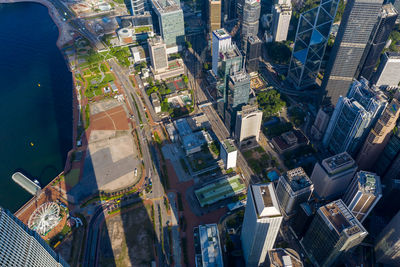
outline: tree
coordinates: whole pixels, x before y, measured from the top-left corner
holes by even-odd
[[[265,117],[268,117],[273,115],[279,111],[286,106],[286,104],[281,98],[279,93],[275,90],[267,90],[269,91],[264,91],[260,92],[257,96],[257,100],[259,104],[259,105],[263,110]]]
[[[185,75],[182,76],[184,82],[187,84],[188,82],[188,77]]]
[[[289,46],[289,42],[272,42],[266,44],[268,55],[273,61],[274,63],[281,64],[288,64],[291,56],[291,50]]]
[[[188,41],[186,41],[186,46],[188,49],[192,48],[192,44]]]

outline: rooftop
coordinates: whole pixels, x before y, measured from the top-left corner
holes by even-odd
[[[167,13],[181,10],[180,6],[173,0],[152,0],[153,5],[159,13]]]
[[[294,169],[287,171],[285,175],[283,175],[283,176],[294,192],[298,191],[307,187],[311,187],[312,183],[310,179],[303,169],[302,167],[299,167]]]
[[[236,149],[234,143],[232,139],[227,139],[222,142],[224,143],[222,143],[224,148],[227,152],[228,153],[236,151]]]
[[[231,49],[229,49],[220,53],[220,56],[221,60],[225,60],[240,57],[241,55],[241,54],[236,44],[232,44]]]
[[[284,249],[282,248],[277,248],[268,251],[268,255],[271,267],[303,267],[303,264],[298,253],[292,249],[288,248]]]
[[[263,111],[259,110],[258,105],[246,105],[244,106],[243,106],[241,111],[237,112],[239,113],[244,117],[250,114],[255,112],[259,113]]]
[[[223,267],[223,262],[220,242],[219,237],[219,233],[218,229],[217,224],[209,224],[205,225],[199,225],[199,236],[201,249],[202,259],[203,266],[208,266]]]
[[[185,150],[189,150],[203,145],[203,144],[207,143],[205,136],[202,131],[198,131],[200,132],[196,132],[186,135],[182,137],[182,143]]]
[[[252,35],[248,37],[248,40],[250,44],[259,43],[263,42],[257,37],[258,36]]]
[[[231,80],[235,83],[246,81],[249,81],[250,80],[250,76],[244,71],[243,70],[238,72],[237,72],[233,75],[231,76]]]
[[[318,212],[322,214],[326,222],[331,226],[330,228],[334,230],[339,236],[344,230],[348,236],[361,233],[366,231],[359,221],[356,219],[352,213],[344,203],[341,199],[339,199],[321,207]]]
[[[333,174],[346,170],[355,166],[355,162],[353,158],[346,152],[345,152],[338,154],[323,160],[322,165],[326,170],[329,174]]]
[[[186,119],[184,118],[176,120],[173,122],[178,132],[181,137],[188,135],[192,133],[192,131]]]
[[[385,16],[396,16],[398,13],[393,5],[394,4],[388,3],[390,4],[386,4],[382,6],[382,15]]]
[[[245,184],[238,174],[234,176],[232,177],[225,176],[219,179],[212,183],[206,185],[196,190],[195,189],[195,194],[200,203],[201,206],[210,205],[223,199],[231,197],[236,195],[246,190]]]
[[[359,171],[356,175],[356,176],[358,180],[358,186],[361,191],[368,194],[377,195],[381,194],[381,187],[380,178],[377,174],[369,172],[363,171]]]
[[[230,34],[223,28],[220,29],[212,31],[214,32],[212,33],[219,39],[226,39],[231,38]]]
[[[400,53],[398,52],[389,52],[391,51],[387,52],[384,54],[388,57],[390,58],[388,59],[400,59]]]
[[[278,203],[275,192],[274,187],[272,183],[266,184],[259,184],[250,186],[253,199],[256,207],[257,213],[259,217],[272,217],[281,216],[281,215]]]

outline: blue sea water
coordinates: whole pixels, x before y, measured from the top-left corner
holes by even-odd
[[[30,177],[38,179],[42,186],[47,184],[64,169],[67,153],[72,146],[72,76],[61,53],[56,45],[58,30],[48,13],[47,8],[39,4],[26,3],[0,4],[0,170],[0,205],[14,212],[32,196],[12,181],[11,176],[15,171],[20,170]]]

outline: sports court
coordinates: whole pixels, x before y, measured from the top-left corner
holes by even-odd
[[[166,82],[167,87],[171,90],[172,93],[178,91],[186,89],[186,86],[182,79],[179,79],[175,80]]]
[[[234,196],[244,191],[246,187],[239,175],[237,175],[229,178],[224,177],[218,180],[199,189],[195,190],[195,194],[200,203],[201,207],[203,207],[206,205],[210,205],[223,199],[229,198]]]

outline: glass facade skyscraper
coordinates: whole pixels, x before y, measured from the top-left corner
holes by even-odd
[[[167,47],[176,46],[181,46],[185,43],[184,37],[185,33],[184,24],[184,20],[183,11],[180,7],[176,1],[170,0],[152,0],[153,8],[158,17],[158,22],[160,30],[160,33]]]
[[[395,129],[394,128],[394,133],[390,138],[388,143],[379,158],[376,164],[375,165],[375,169],[377,173],[381,176],[385,175],[396,158],[399,157],[400,153],[400,132],[398,129],[400,128],[400,124],[399,123]]]
[[[349,153],[350,155],[355,156],[370,130],[377,120],[387,105],[387,101],[383,93],[375,87],[370,88],[367,80],[363,79],[354,81],[346,97],[340,97],[334,111],[323,139],[323,143],[334,155],[345,151]]]
[[[345,9],[342,19],[327,66],[322,83],[322,88],[325,95],[325,102],[329,102],[334,105],[341,96],[345,96],[352,82],[357,70],[365,49],[377,20],[383,1],[384,0],[348,0]]]
[[[312,262],[315,266],[325,267],[332,266],[338,258],[342,254],[361,243],[368,233],[358,220],[355,217],[341,199],[339,199],[319,208],[309,228],[301,242],[307,254]]]
[[[69,267],[69,265],[60,257],[58,253],[54,252],[50,246],[42,239],[38,233],[30,229],[9,211],[0,207],[0,266],[28,266]]]
[[[364,55],[360,63],[359,69],[360,69],[359,77],[363,77],[370,80],[378,61],[380,56],[393,29],[398,16],[396,9],[394,8],[392,4],[386,4],[388,5],[383,5],[373,32],[371,35],[370,40],[364,52]]]
[[[314,84],[320,69],[321,63],[324,55],[327,42],[329,38],[331,27],[335,17],[339,1],[340,0],[323,0],[318,7],[316,7],[302,14],[301,15],[299,21],[293,50],[289,67],[288,76],[297,89],[303,89]]]

